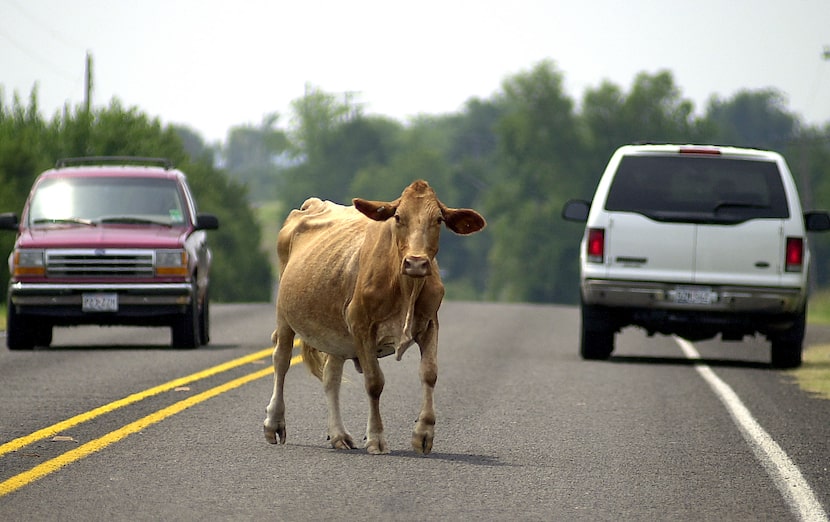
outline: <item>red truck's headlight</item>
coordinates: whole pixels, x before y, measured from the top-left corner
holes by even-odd
[[[188,256],[185,250],[175,249],[177,250],[157,250],[155,253],[155,270],[157,276],[166,277],[187,277],[188,273]]]
[[[25,276],[45,276],[46,270],[44,256],[44,251],[41,249],[19,249],[14,251],[12,265],[12,273],[14,277]]]

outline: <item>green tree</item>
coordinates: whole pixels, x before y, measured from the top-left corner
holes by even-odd
[[[294,116],[289,137],[292,146],[291,150],[297,162],[296,166],[286,169],[282,197],[288,201],[287,208],[296,208],[308,197],[312,195],[342,203],[351,179],[343,179],[342,170],[330,168],[336,163],[327,155],[335,140],[336,131],[347,119],[352,117],[349,107],[338,101],[335,95],[307,86],[307,91],[304,97],[291,103]]]
[[[586,90],[582,102],[581,122],[585,129],[588,145],[593,152],[590,156],[588,167],[590,170],[592,183],[584,183],[579,194],[573,196],[589,199],[606,163],[614,150],[621,146],[632,142],[632,126],[625,118],[626,95],[620,87],[608,81],[604,81],[598,88]]]
[[[188,127],[181,125],[171,125],[178,136],[186,153],[191,159],[196,160],[204,158],[207,161],[211,161],[216,156],[217,152],[214,147],[207,145],[199,133]]]
[[[377,184],[371,183],[364,187],[355,186],[355,181],[360,175],[361,171],[387,166],[399,147],[399,135],[401,128],[398,123],[384,118],[357,116],[343,122],[332,129],[328,136],[325,146],[321,148],[322,157],[318,159],[317,165],[326,172],[327,176],[318,175],[320,179],[328,179],[328,186],[320,186],[316,188],[316,195],[344,204],[349,204],[354,196],[369,197],[374,193],[379,193],[382,186],[388,185],[388,180],[374,179]],[[403,186],[397,188],[398,195]]]
[[[450,166],[449,183],[452,188],[449,196],[441,196],[452,206],[476,209],[484,213],[488,195],[498,183],[502,171],[498,167],[500,155],[498,125],[504,115],[505,108],[499,99],[484,100],[473,98],[466,102],[460,114],[444,117],[446,131],[443,138],[446,158]],[[441,265],[446,274],[447,296],[456,299],[484,299],[490,278],[490,270],[487,253],[491,250],[493,241],[493,228],[486,228],[484,232],[463,238],[450,234],[443,234],[440,257]]]
[[[786,145],[784,152],[797,183],[804,210],[813,210],[817,209],[830,210],[830,161],[830,122],[822,127],[801,126],[798,136]],[[830,234],[811,234],[809,240],[814,254],[813,273],[815,285],[825,287],[830,284]]]
[[[681,90],[675,83],[672,73],[668,71],[662,71],[652,75],[642,73],[638,74],[631,89],[623,105],[622,115],[629,129],[629,142],[676,143],[695,141],[697,132],[693,115],[694,103],[682,97]]]
[[[32,89],[28,106],[24,104],[16,94],[13,98],[11,106],[4,106],[0,95],[0,212],[14,212],[20,214],[32,182],[37,172],[48,167],[49,163],[44,154],[45,125],[38,113],[37,89]],[[13,247],[15,234],[0,231],[0,258],[5,266],[6,257]],[[9,279],[8,269],[4,266],[0,271],[0,287],[5,292]]]
[[[780,91],[773,89],[764,89],[760,90],[743,90],[726,100],[713,96],[708,103],[705,119],[709,121],[712,130],[711,141],[723,144],[780,150],[797,137],[798,125],[798,118],[786,109],[784,96]]]
[[[228,141],[224,148],[225,167],[230,175],[247,186],[249,190],[249,198],[253,201],[259,203],[276,199],[280,192],[282,171],[289,158],[290,143],[286,132],[276,127],[280,116],[274,112],[265,116],[258,127],[248,125],[233,127],[228,135]]]
[[[88,112],[80,108],[72,112],[68,108],[46,123],[38,113],[36,94],[34,90],[29,106],[25,108],[16,96],[11,107],[0,106],[0,180],[3,188],[0,192],[0,210],[20,213],[31,184],[39,173],[53,165],[57,158],[93,155],[121,155],[167,157],[174,161],[187,175],[201,209],[218,215],[221,222],[220,231],[212,232],[215,269],[212,274],[212,298],[222,301],[239,300],[253,301],[270,299],[271,276],[267,257],[259,249],[259,230],[246,201],[244,187],[229,180],[223,172],[215,169],[209,156],[193,161],[188,155],[175,128],[162,126],[158,119],[151,118],[134,108],[126,109],[115,99],[109,107]],[[0,234],[0,245],[6,253],[12,249],[13,234]],[[8,284],[8,272],[2,271],[0,284]]]
[[[637,75],[630,91],[626,93],[618,86],[606,81],[595,89],[587,89],[583,97],[581,119],[591,153],[587,165],[591,172],[591,183],[583,186],[582,197],[590,197],[585,191],[592,191],[608,159],[616,148],[626,144],[640,142],[663,143],[691,143],[701,140],[704,135],[700,122],[694,117],[694,103],[683,97],[670,72],[662,71],[652,75],[643,72]]]
[[[573,300],[578,287],[575,282],[575,263],[559,264],[565,253],[572,254],[578,238],[572,228],[565,228],[559,216],[560,209],[568,196],[580,192],[580,164],[585,150],[572,100],[564,91],[562,75],[551,62],[544,61],[530,71],[508,78],[503,86],[504,113],[497,127],[499,142],[501,177],[493,182],[484,212],[492,228],[493,243],[489,254],[490,284],[487,295],[498,300],[549,301]]]
[[[180,167],[186,173],[200,210],[216,214],[220,222],[220,228],[209,233],[214,256],[211,277],[212,298],[219,301],[241,302],[269,301],[272,296],[272,270],[267,256],[260,248],[261,231],[248,204],[247,191],[243,185],[228,178],[223,171],[217,170],[210,161],[203,159],[196,162],[185,161]]]

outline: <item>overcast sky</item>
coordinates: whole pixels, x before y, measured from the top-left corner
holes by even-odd
[[[260,123],[266,113],[279,112],[287,126],[290,102],[302,96],[307,83],[330,93],[351,93],[367,113],[389,116],[404,122],[414,115],[458,112],[470,97],[488,98],[499,91],[504,78],[529,70],[544,59],[552,60],[563,74],[568,94],[578,102],[586,90],[608,80],[628,91],[636,74],[670,69],[684,96],[693,100],[699,114],[712,94],[726,99],[741,89],[777,88],[787,96],[789,108],[811,124],[830,123],[830,61],[822,58],[830,41],[830,0],[597,0],[546,1],[514,0],[420,0],[414,3],[391,0],[233,0],[0,0],[0,84],[4,89],[3,101],[9,104],[15,91],[25,99],[37,83],[41,110],[48,119],[65,104],[78,105],[84,100],[84,58],[89,51],[94,59],[94,105],[107,105],[114,98],[165,122],[188,125],[210,142],[223,141],[230,126]]]

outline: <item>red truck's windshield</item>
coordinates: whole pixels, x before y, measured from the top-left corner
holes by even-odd
[[[141,224],[154,223],[167,226],[184,225],[186,220],[185,206],[175,180],[167,179],[108,177],[62,177],[45,180],[39,184],[31,203],[28,219],[30,227],[54,224],[74,224],[92,226],[109,223],[134,223]]]

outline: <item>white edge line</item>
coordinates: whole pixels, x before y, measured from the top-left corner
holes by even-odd
[[[793,512],[801,520],[815,522],[828,522],[828,516],[799,469],[783,450],[761,426],[731,387],[718,377],[709,366],[701,362],[695,365],[697,371],[709,385],[725,406],[758,459],[768,473]],[[679,337],[674,338],[688,359],[700,359],[701,357],[692,343]]]

